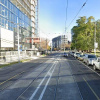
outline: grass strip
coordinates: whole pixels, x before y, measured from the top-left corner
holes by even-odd
[[[19,62],[11,62],[13,63],[3,64],[5,65],[0,65],[0,68],[7,67],[17,63]]]

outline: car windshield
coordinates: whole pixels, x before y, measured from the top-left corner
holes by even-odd
[[[83,57],[83,55],[80,55],[80,57]]]
[[[96,58],[96,56],[94,55],[88,55],[88,58]]]
[[[76,55],[79,55],[81,53],[76,53]]]

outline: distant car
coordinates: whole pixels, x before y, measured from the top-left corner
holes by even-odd
[[[78,60],[83,61],[83,57],[86,55],[79,55],[78,58]]]
[[[98,57],[97,60],[96,59],[93,63],[93,69],[96,70],[96,69],[100,70],[100,57]]]
[[[76,52],[71,52],[71,55],[74,56],[74,53]]]
[[[98,59],[97,58],[96,56],[91,54],[86,54],[88,55],[85,55],[84,59],[83,63],[84,62],[88,65],[93,65],[93,62]]]
[[[75,58],[79,58],[77,57],[81,55],[81,53],[77,52],[75,52],[74,55]]]
[[[64,57],[68,57],[68,53],[64,52],[63,55]]]

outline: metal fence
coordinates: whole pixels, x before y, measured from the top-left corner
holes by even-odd
[[[7,63],[11,62],[14,62],[19,60],[18,53],[18,51],[3,51],[5,52],[0,52],[0,64],[5,63],[9,62]],[[21,51],[20,54],[20,60],[25,59],[29,59],[34,56],[37,56],[37,51]]]

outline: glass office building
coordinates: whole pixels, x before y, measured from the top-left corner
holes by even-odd
[[[32,30],[31,23],[31,19],[27,17],[27,15],[25,14],[20,10],[12,3],[11,4],[10,0],[0,0],[0,29],[1,33],[0,31],[1,36],[0,37],[0,45],[1,49],[12,49],[17,50],[18,44],[18,32],[19,34],[20,48],[23,50],[31,48],[32,44],[31,45],[31,41],[32,40],[28,39],[32,37]],[[11,46],[6,47],[2,45],[5,45],[7,41],[8,44],[12,43],[14,45],[10,47]],[[7,38],[8,37],[12,34],[9,33],[11,32],[13,33],[11,37],[13,39],[10,39],[13,41],[9,41],[11,40]],[[2,35],[5,34],[5,37]]]

